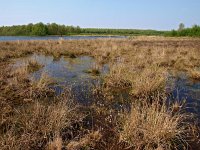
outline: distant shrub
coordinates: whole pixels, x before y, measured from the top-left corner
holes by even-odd
[[[180,30],[180,29],[176,31],[177,30],[173,30],[171,31],[166,33],[166,36],[180,37],[183,36],[198,37],[200,37],[200,26],[198,25],[194,25],[193,27],[189,28],[185,28]]]

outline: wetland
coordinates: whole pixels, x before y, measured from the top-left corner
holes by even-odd
[[[59,146],[63,149],[147,149],[193,149],[198,148],[199,144],[200,110],[200,50],[200,38],[181,38],[146,36],[140,36],[129,38],[103,38],[67,40],[61,39],[49,40],[32,40],[0,41],[0,104],[2,109],[0,111],[1,118],[0,123],[0,146],[4,149],[55,149]]]

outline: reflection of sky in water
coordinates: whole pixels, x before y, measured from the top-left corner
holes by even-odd
[[[59,86],[52,87],[57,91],[58,95],[63,90],[62,86],[67,86],[71,87],[73,93],[78,101],[82,103],[89,103],[92,99],[91,90],[93,85],[100,84],[104,75],[109,72],[108,65],[104,65],[100,68],[101,76],[93,76],[84,72],[84,71],[92,68],[95,64],[95,60],[91,57],[87,56],[83,56],[75,58],[62,57],[59,59],[55,59],[51,56],[38,55],[34,55],[23,59],[20,59],[16,61],[15,65],[19,65],[23,62],[31,58],[36,60],[40,63],[44,65],[40,70],[31,74],[31,76],[38,80],[42,72],[45,72],[57,82]],[[187,107],[186,110],[190,112],[197,112],[200,116],[200,82],[195,82],[189,79],[188,78],[185,73],[179,73],[176,77],[169,75],[166,88],[169,93],[172,93],[172,96],[168,99],[173,100],[177,100],[181,101],[185,99],[187,103]],[[128,96],[126,92],[122,92],[118,91],[116,95],[116,99],[120,99],[120,97],[127,99]],[[117,103],[116,107],[121,106]]]
[[[167,88],[171,88],[172,94],[172,99],[181,101],[186,100],[186,109],[187,111],[197,113],[200,118],[200,82],[189,80],[185,73],[180,73],[179,72],[178,77],[174,77],[170,76],[168,80]]]
[[[0,41],[16,41],[20,40],[18,41],[23,40],[58,40],[62,38],[64,40],[74,40],[89,39],[108,38],[127,38],[124,36],[61,36],[63,37],[57,36],[0,36]]]
[[[82,56],[77,58],[68,58],[62,57],[58,60],[57,61],[53,61],[53,57],[47,57],[40,55],[41,56],[36,55],[34,56],[33,56],[39,63],[44,64],[44,67],[38,71],[32,74],[35,76],[35,77],[42,72],[46,72],[52,77],[59,80],[59,81],[62,80],[64,84],[65,83],[77,82],[81,82],[95,78],[96,77],[89,75],[91,74],[84,73],[85,70],[88,70],[92,68],[95,63],[94,59],[90,57],[86,56]],[[103,76],[107,71],[108,73],[108,66],[105,65],[100,68],[100,72],[102,73]]]
[[[74,93],[76,98],[81,101],[85,101],[88,100],[88,96],[90,95],[91,87],[92,85],[99,84],[102,78],[109,70],[108,65],[104,65],[100,67],[100,72],[101,72],[100,76],[94,76],[83,71],[91,69],[95,64],[96,66],[95,61],[92,57],[86,56],[81,56],[76,58],[72,58],[62,57],[60,59],[56,59],[56,60],[51,56],[38,55],[34,55],[23,59],[20,59],[16,61],[15,65],[18,65],[23,64],[24,61],[31,59],[35,59],[39,63],[44,65],[44,67],[37,71],[31,74],[31,78],[32,76],[35,80],[39,79],[42,73],[45,72],[56,81],[59,86],[53,87],[57,92],[58,93],[62,92],[62,88],[63,86],[67,86],[72,88],[72,92]]]

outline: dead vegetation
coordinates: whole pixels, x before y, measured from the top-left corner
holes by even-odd
[[[69,98],[63,96],[56,100],[56,99],[51,102],[47,104],[38,100],[34,100],[29,104],[25,106],[12,110],[12,114],[8,115],[6,119],[1,123],[1,129],[0,144],[2,149],[39,149],[44,148],[48,141],[48,140],[56,138],[56,135],[60,135],[63,136],[61,132],[64,129],[71,126],[73,122],[77,121],[77,119],[81,120],[81,116],[78,116],[75,107],[71,103]]]
[[[175,38],[153,37],[138,37],[131,39],[109,39],[81,40],[37,41],[0,42],[0,104],[1,108],[0,113],[0,147],[5,150],[18,149],[46,149],[50,150],[71,149],[107,149],[112,150],[119,149],[184,149],[188,149],[192,147],[191,140],[198,141],[198,127],[193,122],[193,118],[185,112],[183,106],[176,102],[170,105],[166,105],[166,95],[165,91],[167,79],[167,73],[170,71],[184,71],[189,77],[199,80],[199,72],[197,68],[200,64],[199,52],[200,44],[200,40],[196,38]],[[62,56],[73,58],[82,55],[88,55],[93,57],[97,60],[98,65],[109,64],[109,71],[100,87],[93,89],[93,95],[94,105],[85,108],[77,105],[70,91],[67,90],[57,97],[55,91],[48,86],[54,84],[54,80],[49,77],[47,73],[43,73],[38,80],[32,80],[29,75],[43,67],[37,60],[31,59],[18,66],[12,67],[13,58],[18,58],[34,54],[35,53],[47,55],[52,55],[56,61]],[[87,72],[96,75],[100,73],[97,66]],[[123,90],[128,97],[118,97]],[[84,123],[92,120],[92,125],[85,125]],[[114,106],[118,107],[120,103],[120,109],[116,109]],[[125,98],[129,99],[128,104]]]
[[[123,115],[122,123],[120,129],[120,141],[127,143],[127,147],[137,149],[143,149],[147,150],[152,149],[178,149],[182,148],[187,149],[188,147],[187,135],[191,133],[190,127],[188,123],[187,124],[187,119],[192,117],[179,111],[174,112],[172,108],[166,106],[165,101],[160,104],[160,99],[155,97],[153,98],[155,101],[150,104],[146,101],[144,99],[136,101],[132,104],[131,112]]]
[[[190,69],[189,71],[189,75],[192,79],[199,80],[200,80],[200,71],[194,68],[195,69]]]

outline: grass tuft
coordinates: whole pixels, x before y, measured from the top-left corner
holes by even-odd
[[[161,104],[159,103],[160,99],[158,98],[151,104],[143,100],[138,102],[134,102],[131,108],[130,113],[125,114],[122,123],[120,127],[121,128],[120,133],[120,142],[124,142],[130,147],[137,149],[158,149],[156,148],[164,149],[168,149],[177,148],[175,149],[184,148],[188,148],[187,138],[187,134],[190,133],[189,126],[187,122],[186,122],[189,117],[188,115],[183,113],[178,109],[175,114],[171,108],[168,108],[164,102]]]
[[[31,60],[28,60],[27,64],[28,70],[30,73],[33,72],[37,71],[44,66],[39,63],[34,59],[29,59]]]
[[[195,69],[191,69],[190,68],[189,73],[190,78],[197,80],[200,80],[200,71]]]
[[[60,137],[54,137],[54,135],[59,135],[63,129],[67,127],[71,127],[71,124],[77,119],[81,118],[76,111],[76,106],[66,94],[62,96],[58,97],[51,102],[47,104],[36,100],[32,103],[28,105],[24,105],[24,107],[17,108],[13,111],[13,115],[10,116],[9,120],[10,120],[3,132],[1,128],[1,130],[0,139],[0,145],[2,149],[43,149],[52,138],[54,138],[53,142],[48,147],[57,146],[55,147],[60,148],[62,144]]]

